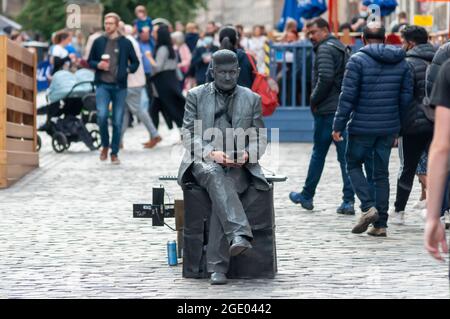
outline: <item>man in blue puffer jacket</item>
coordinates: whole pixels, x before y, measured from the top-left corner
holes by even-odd
[[[367,233],[373,236],[386,237],[389,203],[389,161],[391,150],[406,118],[407,111],[413,100],[413,79],[405,58],[405,53],[402,49],[384,44],[385,38],[385,27],[370,25],[364,29],[363,38],[365,46],[357,53],[351,57],[347,65],[338,108],[335,117],[333,128],[333,137],[335,141],[342,141],[342,133],[348,128],[348,141],[346,155],[348,173],[354,189],[361,202],[362,215],[357,225],[353,228],[352,232],[357,234],[364,233],[372,223],[374,227]],[[362,164],[369,153],[373,153],[374,161],[373,177],[375,189],[375,197],[362,170]]]

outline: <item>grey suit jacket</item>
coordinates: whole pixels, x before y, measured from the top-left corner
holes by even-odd
[[[178,179],[179,185],[184,185],[186,174],[194,161],[193,154],[200,154],[204,157],[211,152],[214,148],[211,143],[213,138],[194,131],[194,122],[201,120],[201,127],[203,132],[214,127],[215,105],[215,92],[214,83],[209,83],[193,89],[189,91],[187,95],[183,125],[183,144],[186,150],[179,170]],[[234,129],[241,128],[245,131],[250,128],[256,128],[258,133],[256,138],[249,138],[246,148],[249,153],[257,154],[258,161],[265,152],[267,144],[267,135],[262,116],[261,97],[250,90],[241,86],[237,86],[233,101],[233,105],[232,126]],[[258,163],[248,163],[244,165],[254,178],[254,183],[256,188],[262,190],[268,190],[269,186]]]

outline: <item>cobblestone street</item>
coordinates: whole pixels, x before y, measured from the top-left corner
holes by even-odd
[[[366,235],[352,235],[350,231],[357,217],[336,216],[335,210],[341,200],[341,178],[334,148],[329,154],[325,171],[315,199],[315,211],[307,212],[289,201],[288,192],[299,189],[305,179],[312,144],[281,144],[279,166],[272,160],[266,160],[264,166],[290,178],[287,182],[275,186],[276,231],[279,274],[274,280],[231,281],[227,286],[210,286],[207,280],[183,279],[181,275],[182,266],[168,267],[166,256],[166,242],[176,239],[176,233],[167,228],[153,228],[150,220],[132,219],[132,203],[151,203],[152,187],[160,185],[158,175],[176,175],[179,163],[177,157],[181,145],[173,145],[179,138],[176,131],[172,132],[162,129],[163,143],[151,151],[143,150],[141,144],[149,138],[141,125],[127,131],[125,149],[121,154],[122,165],[118,167],[98,162],[98,154],[89,152],[82,144],[73,145],[69,152],[59,155],[52,150],[49,137],[42,134],[41,167],[7,190],[0,191],[0,298],[281,298],[449,298],[448,264],[437,264],[423,249],[423,223],[419,211],[411,208],[420,195],[417,181],[407,209],[407,226],[390,226],[387,239],[372,238]],[[393,200],[399,160],[395,149],[391,161],[391,204]],[[181,189],[173,182],[163,182],[171,198],[181,199]]]

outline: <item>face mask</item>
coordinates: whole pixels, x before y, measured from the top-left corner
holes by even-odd
[[[205,37],[203,41],[205,46],[209,46],[212,45],[213,41],[213,38],[211,37]]]

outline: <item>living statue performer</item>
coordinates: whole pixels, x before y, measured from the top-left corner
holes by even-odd
[[[265,151],[267,143],[267,135],[262,118],[261,97],[250,90],[237,85],[240,70],[237,55],[229,50],[220,50],[213,55],[211,69],[214,81],[190,90],[187,96],[183,126],[183,143],[186,150],[179,172],[178,181],[180,185],[191,179],[206,190],[212,202],[212,211],[208,244],[206,255],[208,273],[211,273],[211,285],[226,284],[230,257],[239,255],[252,248],[252,231],[239,196],[244,193],[252,183],[257,190],[268,191],[270,187],[263,174],[258,162]]]

